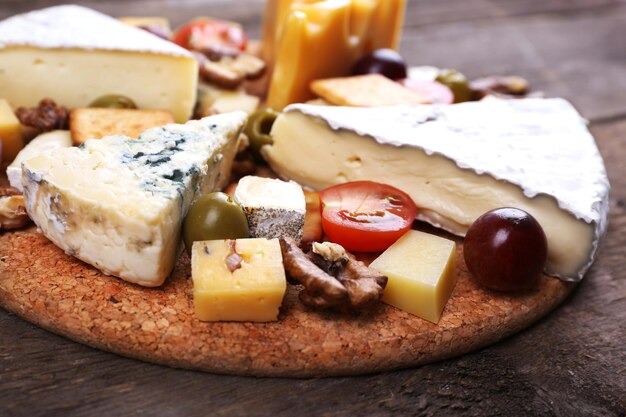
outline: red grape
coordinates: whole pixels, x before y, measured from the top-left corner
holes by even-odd
[[[480,284],[488,288],[501,291],[514,291],[532,288],[536,283],[542,271],[547,258],[547,242],[545,234],[541,226],[534,217],[522,210],[514,208],[499,208],[488,212],[480,217],[472,224],[467,233],[464,242],[464,255],[466,264],[470,272]]]
[[[407,77],[407,68],[405,62],[399,53],[391,49],[377,49],[359,59],[353,66],[351,71],[352,75],[377,74],[381,74],[393,80],[399,80]]]

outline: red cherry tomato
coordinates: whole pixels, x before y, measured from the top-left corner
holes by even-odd
[[[378,252],[386,249],[410,229],[417,212],[417,207],[410,197],[402,191],[389,185],[368,181],[357,181],[340,184],[330,187],[320,192],[323,230],[330,240],[341,245],[349,251],[362,252]]]
[[[186,24],[177,30],[172,37],[173,42],[187,49],[199,51],[203,52],[207,50],[212,51],[216,50],[237,52],[245,50],[247,42],[247,36],[241,27],[230,22],[210,19],[197,19]]]
[[[454,94],[450,88],[436,81],[419,80],[407,78],[400,81],[405,87],[417,93],[423,97],[427,103],[436,104],[453,104],[455,98]]]

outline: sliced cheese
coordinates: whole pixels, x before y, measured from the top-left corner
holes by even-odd
[[[196,195],[213,191],[222,187],[229,178],[230,168],[237,150],[239,133],[246,119],[246,113],[237,112],[207,118],[182,125],[171,124],[147,130],[136,139],[123,136],[112,136],[97,140],[89,140],[79,147],[64,148],[23,162],[23,183],[28,214],[46,237],[66,252],[90,264],[104,272],[144,286],[160,286],[172,270],[181,248],[181,227],[182,221]]]
[[[370,264],[371,268],[387,276],[388,280],[384,292],[382,301],[432,322],[437,323],[447,302],[451,295],[456,282],[456,245],[454,241],[418,231],[410,230]]]
[[[277,320],[279,311],[286,289],[286,278],[278,239],[239,239],[231,240],[197,241],[192,246],[192,277],[194,289],[194,306],[197,318],[204,321],[245,321],[264,322]]]
[[[290,237],[298,242],[302,239],[306,208],[306,202],[303,190],[296,182],[287,182],[275,179],[252,176],[247,176],[240,179],[234,194],[234,198],[241,206],[247,217],[251,237],[264,238],[270,239],[275,238]]]
[[[190,53],[174,44],[95,11],[75,5],[53,7],[12,17],[0,22],[0,91],[13,107],[24,106],[33,107],[43,98],[52,98],[59,104],[72,108],[86,106],[97,98],[112,94],[121,94],[133,100],[139,108],[170,110],[178,123],[187,121],[191,115],[195,103],[198,69],[196,61]]]
[[[0,98],[0,153],[2,161],[12,161],[24,146],[24,144],[21,125],[9,104],[6,100]],[[0,92],[2,92],[1,87]]]
[[[70,132],[63,130],[57,130],[41,134],[35,138],[24,147],[13,161],[7,168],[6,172],[11,186],[23,192],[22,182],[22,162],[41,155],[47,155],[56,149],[70,147],[72,143]]]
[[[525,209],[540,222],[547,236],[549,250],[546,271],[567,280],[580,280],[591,265],[607,225],[609,183],[601,156],[582,118],[567,101],[560,99],[527,99],[522,100],[474,102],[448,106],[403,106],[373,109],[300,105],[290,106],[276,121],[272,128],[273,145],[261,149],[276,172],[305,186],[320,189],[342,182],[368,179],[392,185],[408,193],[419,207],[418,217],[462,237],[475,219],[490,209],[507,206]]]
[[[404,16],[405,0],[270,0],[267,4],[263,33],[263,55],[272,70],[273,68],[267,101],[268,107],[280,109],[291,103],[304,102],[315,97],[308,88],[311,82],[318,79],[346,76],[354,62],[364,54],[378,48],[397,48]]]

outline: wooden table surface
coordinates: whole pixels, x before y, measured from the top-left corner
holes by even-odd
[[[612,186],[609,233],[596,264],[571,297],[557,310],[531,328],[486,349],[455,359],[418,368],[358,377],[315,379],[266,379],[225,376],[178,370],[144,363],[101,352],[48,333],[0,309],[0,416],[207,416],[371,415],[546,416],[626,416],[626,138],[626,0],[409,0],[401,50],[411,65],[426,64],[460,69],[470,77],[494,74],[518,74],[527,78],[535,89],[570,99],[588,120],[606,163]],[[234,1],[220,0],[94,1],[79,2],[112,15],[166,15],[175,25],[200,14],[241,21],[253,36],[258,35],[263,7],[262,0]],[[68,2],[0,0],[0,19],[22,11]]]

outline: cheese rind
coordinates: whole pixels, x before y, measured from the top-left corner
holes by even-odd
[[[437,324],[456,283],[456,245],[454,241],[418,231],[410,230],[370,264],[371,268],[387,276],[388,281],[381,301]]]
[[[306,202],[303,190],[296,182],[287,182],[275,179],[252,176],[246,176],[240,180],[234,193],[234,198],[241,206],[247,218],[251,237],[264,238],[270,239],[275,238],[290,237],[299,242],[302,238],[306,208]]]
[[[198,69],[196,61],[188,51],[142,30],[128,26],[110,17],[84,7],[67,5],[54,7],[15,16],[0,22],[0,91],[14,108],[21,106],[33,107],[43,98],[50,97],[62,105],[72,108],[86,106],[99,97],[112,94],[120,94],[131,98],[141,109],[164,109],[172,112],[177,122],[188,121],[195,104]]]
[[[41,155],[46,155],[57,149],[71,146],[72,142],[70,132],[63,130],[56,130],[45,133],[39,135],[28,143],[18,154],[11,164],[7,168],[6,172],[11,186],[23,192],[22,181],[22,162]]]
[[[28,213],[45,236],[62,249],[106,273],[146,286],[160,286],[174,267],[181,245],[181,223],[196,195],[216,190],[225,184],[238,146],[239,133],[246,119],[245,113],[239,112],[210,117],[182,125],[172,124],[147,130],[137,140],[118,135],[96,140],[89,140],[80,147],[58,149],[49,154],[29,159],[23,163],[23,184]]]
[[[197,318],[204,321],[247,321],[264,322],[277,320],[280,306],[286,291],[286,279],[280,247],[278,240],[254,239],[239,239],[235,241],[224,240],[204,241],[194,242],[192,249],[192,278],[194,286],[194,306]],[[226,259],[234,254],[239,262],[230,262]]]
[[[462,236],[475,219],[487,211],[499,207],[519,207],[536,217],[546,232],[549,250],[546,271],[567,280],[580,280],[592,263],[607,223],[609,185],[601,156],[581,117],[568,102],[560,99],[526,99],[521,100],[466,103],[452,106],[424,106],[365,109],[299,105],[290,106],[277,120],[272,129],[273,145],[264,147],[262,151],[275,171],[308,187],[319,189],[341,182],[368,179],[390,184],[408,193],[419,207],[418,218]],[[308,155],[305,160],[296,155]]]

